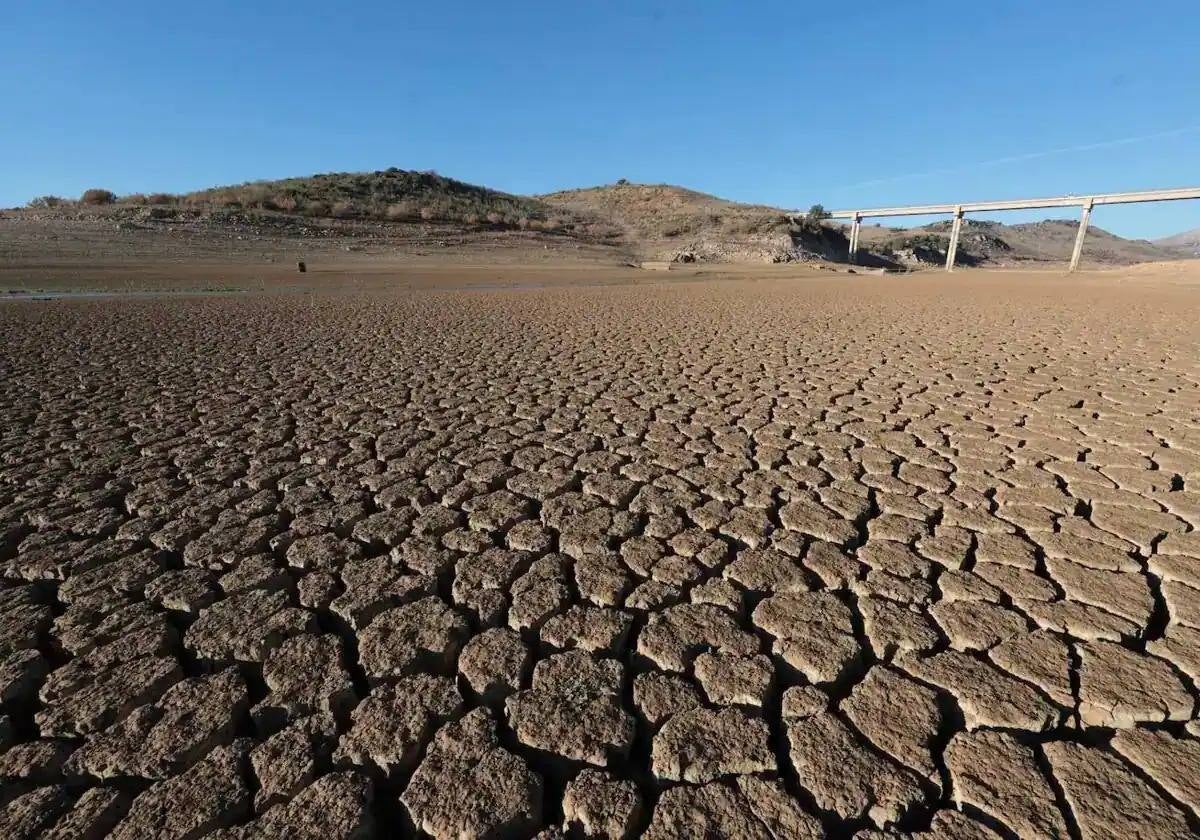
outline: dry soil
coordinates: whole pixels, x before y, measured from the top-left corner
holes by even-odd
[[[1200,368],[1197,272],[852,276],[786,268],[648,274],[618,269],[378,267],[295,275],[234,268],[236,293],[184,294],[213,285],[200,269],[160,269],[141,285],[175,287],[176,293],[10,299],[0,313],[0,837],[42,837],[635,837],[1185,837],[1200,829]],[[121,267],[60,282],[58,288],[121,288]]]

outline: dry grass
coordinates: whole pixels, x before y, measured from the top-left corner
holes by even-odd
[[[538,197],[547,203],[564,211],[607,219],[647,239],[672,239],[686,236],[768,234],[785,232],[789,225],[784,211],[766,206],[742,204],[680,187],[662,184],[648,185],[620,181],[615,184],[553,193]]]

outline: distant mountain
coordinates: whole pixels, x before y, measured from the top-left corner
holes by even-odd
[[[1153,241],[1155,245],[1179,251],[1195,256],[1200,256],[1200,228]]]

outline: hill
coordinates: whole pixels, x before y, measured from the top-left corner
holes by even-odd
[[[331,173],[213,188],[180,196],[177,203],[189,206],[268,210],[319,217],[407,220],[436,220],[516,226],[533,222],[558,222],[559,216],[551,206],[532,198],[514,195],[444,177],[434,172],[419,172],[393,169],[366,173]]]
[[[1200,256],[1200,228],[1160,239],[1154,240],[1156,246],[1182,252],[1189,256]]]
[[[845,225],[827,221],[819,226],[801,219],[799,225],[788,221],[797,214],[769,206],[738,203],[677,186],[619,183],[612,185],[563,191],[537,196],[544,203],[570,212],[602,219],[623,230],[627,242],[645,255],[659,259],[721,261],[783,261],[817,258],[844,262],[848,246]],[[999,266],[1069,260],[1078,227],[1075,221],[1054,220],[1014,225],[967,219],[957,255],[962,264]],[[862,232],[859,262],[868,266],[902,268],[944,263],[951,224],[948,220],[914,228],[866,226]],[[1153,242],[1126,240],[1092,225],[1085,243],[1084,259],[1091,264],[1121,265],[1178,258],[1178,253]]]
[[[94,213],[117,214],[121,207],[162,207],[150,217],[165,218],[172,216],[172,209],[218,214],[232,212],[270,221],[272,215],[318,219],[448,223],[488,229],[529,229],[612,237],[616,231],[600,229],[593,219],[565,213],[535,198],[511,194],[449,178],[432,171],[411,171],[394,168],[367,173],[329,173],[216,187],[183,194],[158,193],[118,196],[105,189],[87,190],[77,202],[49,195],[30,201],[31,209],[84,209]]]
[[[439,253],[503,249],[513,254],[536,247],[543,259],[557,253],[620,261],[733,262],[847,261],[847,226],[764,205],[740,203],[675,185],[618,183],[533,196],[516,195],[427,172],[392,169],[365,173],[333,173],[224,186],[178,195],[164,193],[117,196],[107,190],[89,189],[77,202],[49,196],[31,202],[29,210],[10,211],[7,238],[0,238],[0,254],[34,256],[72,250],[145,254],[162,245],[182,255],[190,246],[214,255],[243,248],[269,256],[302,251],[319,242],[375,253]],[[959,259],[964,264],[1005,266],[1068,259],[1077,229],[1075,220],[1012,225],[967,219],[960,244]],[[951,222],[940,221],[917,228],[863,226],[858,261],[861,265],[901,269],[944,262]],[[1189,257],[1189,233],[1159,243],[1126,240],[1095,227],[1090,229],[1084,256],[1089,264],[1120,265]]]
[[[537,196],[546,204],[580,216],[602,220],[622,230],[628,243],[646,258],[691,262],[696,261],[738,262],[745,261],[783,262],[808,258],[840,259],[848,244],[844,234],[832,227],[791,223],[787,211],[769,206],[738,203],[678,186],[663,184],[633,184],[622,181],[615,184],[563,191]]]
[[[1014,266],[1025,263],[1069,261],[1079,224],[1072,220],[1049,220],[1011,225],[967,218],[964,222],[957,259],[968,265]],[[908,264],[944,261],[952,222],[945,220],[910,229],[873,226],[863,228],[862,243],[870,252]],[[1178,258],[1179,254],[1161,246],[1144,240],[1128,240],[1093,225],[1088,230],[1083,256],[1086,263],[1108,265],[1125,265]]]

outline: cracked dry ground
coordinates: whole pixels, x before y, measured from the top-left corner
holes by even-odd
[[[979,278],[716,283],[599,289],[356,294],[5,305],[1,312],[3,387],[0,397],[0,837],[738,837],[1181,837],[1200,829],[1200,446],[1196,298],[1191,289]]]

